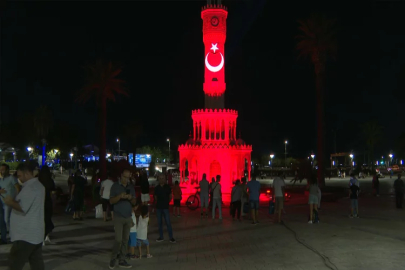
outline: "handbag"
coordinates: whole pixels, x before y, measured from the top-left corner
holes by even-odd
[[[74,212],[75,211],[74,202],[72,198],[68,203],[65,209],[65,212],[66,214],[70,214]]]
[[[103,209],[102,204],[100,204],[96,206],[95,209],[95,217],[96,219],[101,218],[103,218]]]

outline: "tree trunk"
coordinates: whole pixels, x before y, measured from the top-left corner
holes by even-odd
[[[325,146],[324,137],[324,90],[325,68],[325,59],[322,54],[318,53],[314,53],[313,60],[315,68],[316,79],[317,109],[317,153],[318,169],[317,173],[319,186],[323,187],[325,184],[325,169],[324,144]]]
[[[106,159],[106,124],[107,118],[106,97],[103,97],[103,99],[101,103],[100,120],[100,128],[101,126],[100,137],[101,141],[100,142],[99,159],[100,169],[100,177],[103,181],[107,176],[107,172],[106,168],[107,164]]]

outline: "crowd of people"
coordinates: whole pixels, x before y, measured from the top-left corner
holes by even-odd
[[[21,270],[28,261],[32,269],[43,270],[44,266],[42,255],[42,246],[50,240],[49,236],[54,228],[52,220],[53,209],[52,194],[55,190],[55,185],[50,170],[46,165],[39,169],[38,163],[30,161],[19,164],[15,174],[11,175],[7,164],[0,165],[0,216],[1,244],[7,244],[7,234],[9,234],[12,245],[9,257],[9,269]],[[99,191],[103,210],[103,218],[105,222],[112,220],[115,238],[110,258],[109,268],[114,269],[117,264],[122,268],[131,268],[130,260],[153,257],[150,252],[148,233],[149,220],[150,190],[149,181],[145,172],[140,172],[140,198],[136,197],[135,187],[132,181],[132,171],[124,168],[117,182],[112,181],[110,175],[101,183]],[[173,200],[173,216],[180,217],[180,206],[183,195],[178,180],[171,186],[163,173],[157,176],[158,184],[154,189],[152,211],[156,211],[159,236],[155,242],[164,242],[163,219],[166,224],[169,242],[175,243],[170,217],[169,205]],[[231,194],[230,214],[233,220],[241,221],[242,217],[248,215],[253,225],[259,224],[259,210],[261,185],[253,175],[250,182],[244,177],[235,181]],[[223,219],[222,212],[223,195],[221,191],[221,176],[218,175],[209,182],[204,173],[199,184],[199,194],[201,205],[201,218],[208,218],[208,210],[211,210],[212,219],[218,218]],[[75,209],[73,216],[73,220],[83,220],[84,191],[87,182],[78,170],[70,181],[69,193]],[[285,186],[285,176],[281,173],[273,180],[272,187],[270,208],[274,206],[274,223],[282,223],[282,214],[284,210]],[[309,178],[307,187],[309,211],[309,223],[319,222],[318,210],[320,209],[321,192],[315,176]],[[354,219],[359,217],[358,197],[360,192],[360,183],[351,172],[349,183],[349,195],[351,202],[351,211],[349,216]],[[401,208],[404,194],[404,184],[399,174],[394,183],[397,208]],[[376,188],[378,179],[373,179],[373,187]],[[143,256],[142,247],[146,247],[146,254]]]

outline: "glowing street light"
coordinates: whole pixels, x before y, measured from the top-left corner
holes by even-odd
[[[315,155],[316,154],[311,154],[312,161],[314,159]]]
[[[56,154],[60,151],[58,149],[54,149],[55,154]]]
[[[285,167],[287,167],[287,166],[286,163],[287,165],[286,160],[286,154],[287,156],[286,147],[288,142],[286,139],[284,143],[285,143]]]
[[[27,151],[30,152],[34,149],[30,147],[27,147]]]
[[[68,154],[70,155],[71,159],[71,161],[74,155],[73,153]]]
[[[274,158],[274,154],[270,154],[271,163],[271,167],[273,167],[273,164],[272,159]]]
[[[170,145],[170,140],[168,137],[166,141],[168,142],[169,146],[169,150],[168,161],[168,165],[169,163],[170,154],[171,150]]]
[[[354,156],[355,155],[351,154],[348,156],[351,158],[351,162],[352,168],[354,165],[354,161],[353,160]]]
[[[118,156],[120,156],[120,141],[118,137],[116,141],[118,142],[118,143],[119,148],[118,153],[119,151]]]

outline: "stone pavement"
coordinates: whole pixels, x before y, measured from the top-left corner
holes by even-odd
[[[360,219],[348,219],[349,199],[343,199],[334,203],[323,203],[320,214],[321,224],[307,224],[308,208],[303,197],[301,203],[287,204],[284,219],[287,226],[297,233],[298,238],[303,244],[299,243],[292,232],[282,225],[274,224],[267,214],[267,206],[260,210],[260,225],[251,225],[249,219],[241,222],[232,221],[229,215],[229,208],[224,208],[224,220],[200,219],[199,212],[182,208],[182,217],[178,218],[172,217],[174,233],[177,243],[173,245],[167,241],[160,243],[153,241],[158,237],[156,219],[152,213],[149,231],[150,248],[153,258],[131,261],[134,269],[184,270],[215,269],[241,269],[245,270],[256,269],[403,269],[405,250],[405,210],[398,210],[394,208],[393,198],[387,195],[376,198],[367,195],[359,199]],[[54,218],[56,227],[51,236],[52,244],[45,246],[43,251],[47,270],[108,269],[109,256],[113,241],[113,230],[111,222],[104,222],[90,217],[81,222],[77,222],[65,215],[59,215]],[[7,269],[7,255],[11,245],[0,246],[0,269]],[[324,264],[325,260],[329,268]]]

